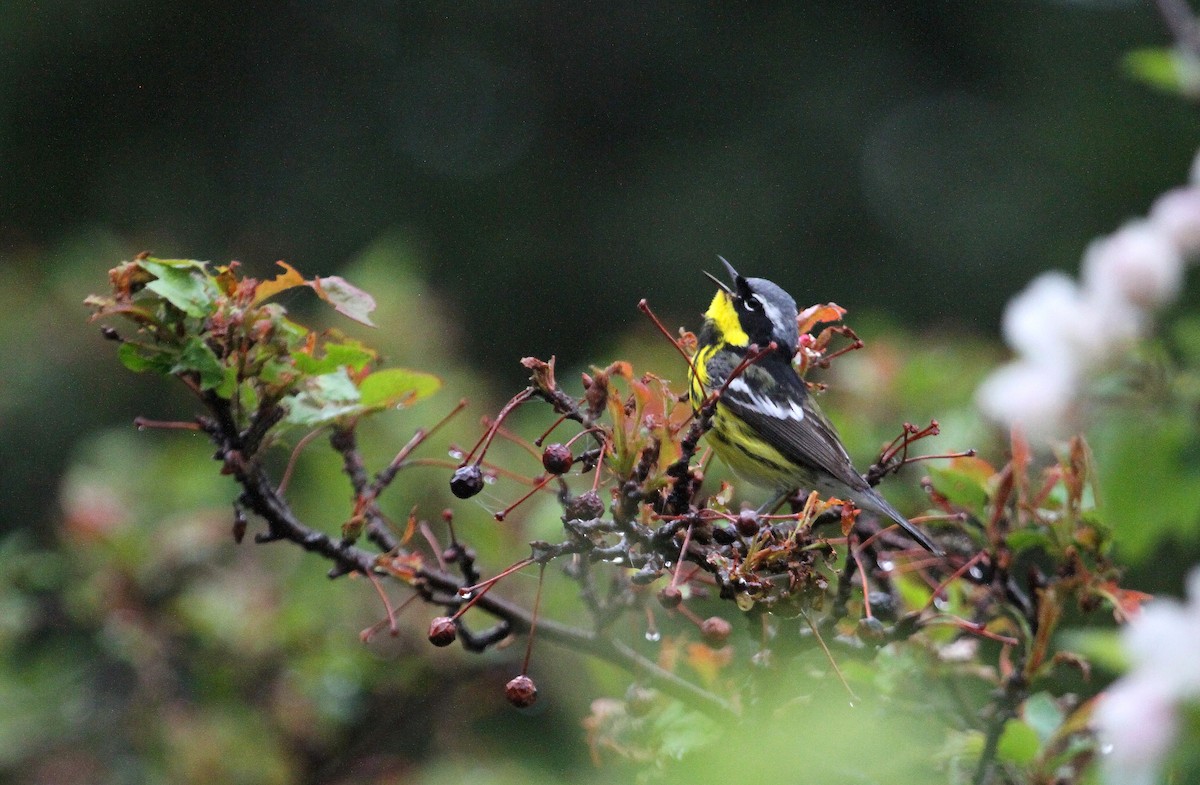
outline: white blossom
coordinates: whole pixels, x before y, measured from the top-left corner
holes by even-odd
[[[1002,333],[1008,344],[1019,353],[1027,357],[1042,357],[1054,361],[1070,359],[1065,334],[1077,317],[1081,301],[1079,288],[1073,279],[1058,271],[1041,274],[1006,305],[1002,318]]]
[[[1200,569],[1194,569],[1188,579],[1187,604],[1163,598],[1148,603],[1123,631],[1122,640],[1133,666],[1131,671],[1106,691],[1093,717],[1093,722],[1102,742],[1110,750],[1102,759],[1105,781],[1114,785],[1140,785],[1158,782],[1162,766],[1181,732],[1181,710],[1184,705],[1200,699],[1200,659],[1196,655],[1200,642]],[[1196,738],[1183,743],[1196,743]]]
[[[1012,363],[995,371],[979,388],[975,400],[985,415],[1006,425],[1023,424],[1032,439],[1064,435],[1077,397],[1092,376],[1117,362],[1152,326],[1155,311],[1177,299],[1183,289],[1186,255],[1200,255],[1200,154],[1192,168],[1193,185],[1167,193],[1156,201],[1147,219],[1130,222],[1111,235],[1094,240],[1083,254],[1080,283],[1058,271],[1039,276],[1009,302],[1003,314],[1002,333],[1017,356]]]
[[[1151,677],[1127,678],[1118,682],[1105,693],[1093,717],[1105,754],[1101,760],[1104,781],[1110,785],[1157,785],[1165,758],[1178,736],[1178,720],[1171,696],[1160,681]]]
[[[1108,363],[1140,335],[1143,320],[1137,309],[1121,301],[1106,301],[1083,289],[1068,275],[1050,271],[1039,276],[1009,302],[1002,317],[1002,332],[1007,342],[1019,356],[1040,366],[1061,365],[1082,374]]]
[[[1153,205],[1148,216],[1149,222],[1173,242],[1178,250],[1184,255],[1193,256],[1200,252],[1200,185],[1171,190],[1159,197]]]
[[[1130,305],[1143,309],[1159,308],[1177,298],[1183,283],[1184,261],[1180,250],[1167,234],[1149,221],[1141,220],[1128,223],[1114,234],[1093,241],[1084,254],[1082,266],[1082,286],[1088,298],[1105,307],[1119,309]]]
[[[984,415],[995,421],[1021,426],[1030,439],[1044,439],[1063,435],[1074,397],[1076,383],[1074,370],[1066,363],[1038,363],[1028,360],[1017,360],[996,370],[981,384],[976,393],[976,403]]]

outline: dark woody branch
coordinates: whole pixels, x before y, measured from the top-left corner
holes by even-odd
[[[268,529],[255,538],[257,542],[289,541],[334,563],[328,574],[333,578],[355,572],[365,575],[377,575],[378,556],[348,541],[335,539],[301,522],[254,457],[246,458],[238,448],[241,440],[237,432],[226,430],[234,423],[226,401],[215,396],[204,396],[213,417],[200,418],[200,425],[218,445],[217,457],[243,488],[239,505],[260,515]],[[538,636],[580,653],[597,657],[625,670],[666,694],[710,714],[732,716],[737,712],[729,702],[663,668],[622,643],[545,618],[536,619]],[[531,610],[488,592],[478,598],[473,606],[502,621],[504,633],[527,634],[535,623]],[[452,603],[466,584],[462,579],[427,564],[417,571],[415,581],[418,591],[433,601],[438,596]],[[352,429],[338,428],[330,440],[343,457],[345,469],[359,495],[367,488],[366,473],[356,449]],[[384,552],[396,549],[400,544],[385,526],[372,501],[368,525],[369,538]],[[481,639],[475,642],[481,649],[497,641]]]

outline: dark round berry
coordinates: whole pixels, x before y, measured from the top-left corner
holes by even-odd
[[[759,531],[759,522],[757,514],[754,510],[744,509],[739,512],[736,523],[736,527],[741,535],[748,537],[754,536]]]
[[[716,648],[724,645],[728,639],[732,631],[732,626],[730,622],[721,617],[714,616],[706,619],[701,623],[700,630],[705,641],[709,646]]]
[[[428,636],[430,642],[436,646],[443,647],[450,645],[456,640],[457,635],[457,631],[455,623],[450,617],[440,616],[433,619],[430,625]]]
[[[455,472],[450,482],[450,489],[455,496],[462,499],[470,498],[482,491],[484,484],[482,472],[477,464],[472,463],[458,468]]]
[[[546,471],[554,475],[561,475],[570,471],[574,458],[572,451],[566,445],[559,443],[554,443],[544,449],[542,457],[542,463]]]
[[[681,590],[678,587],[669,585],[661,589],[658,593],[658,600],[661,606],[667,609],[672,609],[676,608],[682,603],[683,597]]]
[[[505,693],[507,700],[513,705],[519,708],[525,708],[534,704],[537,699],[538,690],[532,679],[525,675],[521,675],[512,679],[506,684]]]
[[[604,507],[599,494],[592,489],[570,500],[566,507],[565,512],[568,520],[592,520],[600,517],[603,513]]]

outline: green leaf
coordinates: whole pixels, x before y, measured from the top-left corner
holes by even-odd
[[[1006,542],[1011,549],[1018,552],[1031,550],[1035,548],[1051,549],[1054,545],[1054,541],[1048,532],[1034,528],[1026,528],[1011,532],[1005,537]]]
[[[258,373],[258,378],[264,383],[277,387],[293,384],[297,376],[297,369],[289,357],[271,357],[264,362]]]
[[[1021,765],[1028,765],[1036,759],[1040,748],[1040,743],[1037,733],[1026,723],[1020,720],[1013,719],[1006,723],[997,747],[997,757],[1001,760]]]
[[[331,304],[337,311],[354,320],[369,326],[374,326],[368,316],[377,307],[374,298],[368,293],[354,286],[338,275],[314,279],[312,286],[320,298]]]
[[[236,368],[232,366],[222,366],[222,378],[220,383],[214,387],[214,392],[220,397],[227,400],[233,399],[232,398],[238,387],[238,372]]]
[[[307,353],[299,351],[292,354],[296,369],[305,374],[314,375],[329,373],[340,367],[345,367],[354,372],[361,372],[378,354],[357,341],[349,340],[342,343],[324,343],[324,356],[319,358]]]
[[[155,260],[139,261],[140,266],[155,276],[155,280],[148,282],[146,288],[156,293],[189,316],[202,319],[212,312],[215,302],[220,293],[215,283],[205,270],[202,262],[179,260]]]
[[[166,375],[171,373],[176,354],[151,349],[131,343],[123,343],[118,347],[117,356],[121,363],[128,369],[135,372],[152,372]]]
[[[1115,546],[1122,557],[1136,559],[1144,558],[1157,544],[1169,541],[1194,541],[1200,531],[1200,463],[1197,459],[1200,431],[1192,412],[1183,409],[1160,414],[1144,413],[1110,418],[1098,425],[1089,441],[1095,454],[1101,492],[1100,517],[1111,524]]]
[[[1031,696],[1025,701],[1022,712],[1023,719],[1035,732],[1041,744],[1046,744],[1052,739],[1064,720],[1064,714],[1054,698],[1048,692],[1038,692]]]
[[[1152,47],[1138,49],[1127,53],[1123,59],[1123,64],[1127,73],[1134,78],[1157,89],[1191,97],[1195,97],[1200,91],[1200,63],[1188,53],[1170,47]]]
[[[359,386],[363,408],[373,410],[407,406],[428,397],[440,389],[442,383],[440,378],[431,374],[399,368],[393,368],[375,372],[363,379]]]
[[[304,379],[302,391],[284,398],[280,403],[289,410],[284,422],[307,427],[313,427],[325,424],[342,417],[359,413],[363,410],[360,392],[343,368],[331,373]]]
[[[209,346],[200,337],[193,337],[184,347],[181,353],[177,356],[175,364],[171,367],[170,372],[176,374],[180,373],[195,372],[199,375],[201,390],[215,389],[225,381],[225,368]]]
[[[980,459],[956,459],[947,467],[933,466],[928,469],[935,490],[946,498],[952,503],[978,515],[982,515],[987,503],[987,482],[994,473],[991,467]]]

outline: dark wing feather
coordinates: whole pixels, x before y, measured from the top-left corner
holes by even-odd
[[[827,473],[854,490],[862,490],[868,487],[855,469],[834,427],[826,418],[810,395],[804,382],[786,359],[769,357],[748,368],[727,387],[721,398],[722,403],[743,420],[774,448],[793,461]],[[794,412],[797,408],[805,414],[802,419],[784,415]]]

